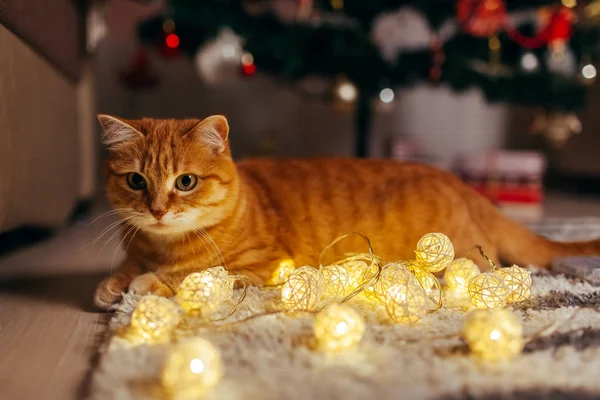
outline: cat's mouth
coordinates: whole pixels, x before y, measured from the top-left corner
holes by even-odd
[[[194,221],[193,216],[181,214],[183,215],[172,217],[174,216],[166,216],[160,219],[148,216],[144,216],[144,217],[132,222],[143,230],[158,234],[177,234],[190,231],[196,228]]]
[[[174,234],[178,234],[189,230],[189,228],[178,224],[168,222],[160,221],[154,221],[145,225],[145,230],[158,234],[167,234],[165,235]]]

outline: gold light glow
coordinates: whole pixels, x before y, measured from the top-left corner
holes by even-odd
[[[339,304],[332,304],[325,308],[314,317],[314,333],[319,349],[329,351],[335,352],[349,349],[355,346],[361,339],[365,330],[365,325],[362,317],[347,305]]]
[[[343,267],[348,271],[349,277],[349,281],[347,285],[346,295],[352,292],[373,277],[376,273],[376,268],[373,266],[371,266],[366,262],[362,260],[356,260],[350,259],[342,262],[339,264]]]
[[[382,302],[387,295],[389,288],[395,285],[403,285],[410,281],[413,283],[418,285],[416,278],[405,265],[406,264],[394,262],[395,263],[389,263],[383,267],[379,280],[373,286],[374,295],[378,297]]]
[[[187,276],[180,285],[177,291],[177,300],[181,307],[188,313],[199,313],[205,316],[210,315],[222,302],[227,300],[233,296],[233,281],[223,267],[215,267],[197,273],[193,273]]]
[[[463,325],[463,332],[464,338],[473,354],[482,359],[490,361],[507,360],[511,359],[518,355],[522,350],[524,346],[524,342],[521,322],[515,315],[506,310],[482,310],[474,310],[465,317]]]
[[[509,294],[507,300],[508,303],[513,303],[522,301],[531,298],[531,288],[532,282],[531,273],[526,269],[513,264],[510,268],[499,268],[495,270],[495,273],[499,275],[504,281],[509,290]]]
[[[387,312],[391,319],[396,322],[407,323],[413,323],[418,321],[422,316],[426,314],[428,307],[428,298],[425,292],[415,280],[409,280],[403,283],[393,285],[388,288],[384,300]]]
[[[296,266],[295,262],[291,259],[285,259],[280,262],[278,266],[273,272],[270,279],[265,283],[268,285],[278,285],[284,283],[295,270]]]
[[[428,233],[421,238],[418,243],[415,252],[416,261],[432,273],[440,272],[450,264],[454,258],[454,248],[449,238],[444,233]]]
[[[499,275],[489,272],[487,273],[483,273],[470,280],[468,287],[468,291],[472,302],[476,307],[481,308],[499,309],[505,307],[510,292],[503,279]]]
[[[459,293],[466,293],[468,289],[468,284],[470,280],[481,273],[477,265],[472,260],[464,258],[460,258],[453,261],[447,268],[444,274],[444,278],[448,287],[452,290]]]
[[[406,263],[407,268],[412,272],[427,294],[428,296],[432,296],[436,297],[439,296],[439,287],[437,278],[430,272],[422,267],[414,261]]]
[[[221,357],[218,349],[205,339],[196,337],[186,339],[171,346],[165,360],[162,375],[162,384],[171,399],[183,400],[188,399],[197,399],[204,395],[219,382],[223,372]]]
[[[413,274],[427,295],[428,299],[428,309],[433,311],[439,309],[442,304],[442,297],[441,286],[438,279],[433,274],[427,270],[420,264],[413,260],[405,263],[407,267]]]
[[[147,295],[141,298],[131,316],[131,329],[130,334],[133,333],[148,341],[162,341],[167,339],[172,331],[178,325],[180,318],[179,308],[171,301],[163,297],[152,295]]]
[[[348,289],[348,285],[350,281],[350,275],[344,267],[335,264],[321,268],[322,282],[322,295],[324,300],[328,302],[337,302],[343,299],[347,295]]]
[[[287,310],[294,311],[312,311],[317,309],[319,305],[321,297],[321,275],[319,270],[309,266],[304,266],[295,270],[290,276],[282,288],[281,293],[281,299],[284,306]]]

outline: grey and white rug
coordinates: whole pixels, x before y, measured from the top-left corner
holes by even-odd
[[[393,324],[363,306],[358,306],[368,321],[365,336],[356,349],[346,354],[331,356],[313,351],[307,344],[312,332],[312,317],[267,316],[233,327],[196,332],[220,348],[225,370],[224,378],[213,391],[207,395],[207,399],[441,399],[445,400],[472,399],[500,400],[519,399],[600,399],[600,312],[600,289],[578,280],[563,276],[553,276],[545,271],[534,271],[533,298],[513,306],[514,312],[522,319],[526,335],[533,334],[552,324],[558,324],[558,329],[548,336],[537,337],[528,343],[523,353],[511,362],[500,364],[483,364],[470,355],[462,339],[454,334],[460,333],[464,312],[444,309],[429,315],[414,326]],[[157,398],[149,388],[160,376],[162,361],[168,345],[124,347],[119,337],[107,338],[99,366],[94,373],[91,394],[93,399],[140,399]],[[533,227],[538,232],[559,240],[584,239],[600,236],[600,219],[551,220]],[[240,318],[262,311],[276,293],[251,290],[247,299],[233,318]],[[113,330],[126,325],[137,300],[134,296],[127,296],[110,322]]]

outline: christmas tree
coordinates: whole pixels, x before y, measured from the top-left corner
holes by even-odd
[[[449,85],[455,92],[479,87],[489,102],[501,102],[539,107],[547,112],[569,113],[585,108],[587,89],[596,76],[595,63],[600,55],[600,0],[578,4],[575,0],[552,1],[538,0],[505,1],[501,0],[432,0],[410,1],[374,0],[169,0],[163,13],[143,22],[138,29],[143,43],[157,46],[166,57],[183,53],[194,57],[208,79],[219,74],[225,65],[235,64],[243,75],[250,76],[257,71],[271,75],[299,89],[298,82],[312,76],[328,78],[333,90],[313,96],[330,99],[351,109],[355,115],[356,137],[356,155],[362,157],[368,154],[369,131],[375,104],[393,102],[394,89],[427,82],[434,85]],[[405,43],[410,40],[405,31],[398,32],[407,13],[418,15],[432,33],[421,46]]]

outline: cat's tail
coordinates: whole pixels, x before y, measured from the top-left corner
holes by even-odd
[[[532,265],[540,267],[550,267],[553,259],[559,257],[590,255],[600,255],[600,239],[588,241],[572,242],[557,242],[538,235],[522,225],[504,215],[494,207],[492,214],[492,223],[488,226],[495,230],[496,235],[498,256],[503,261],[517,264],[523,266]]]

